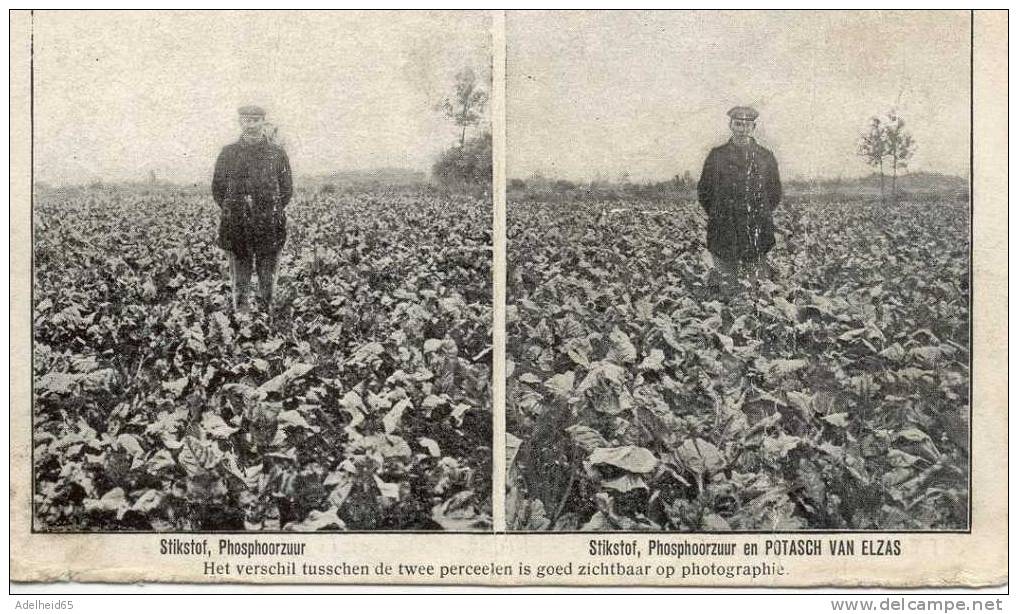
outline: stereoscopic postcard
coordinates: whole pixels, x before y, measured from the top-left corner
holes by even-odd
[[[1007,133],[1006,11],[514,11],[11,11],[11,580],[19,581],[537,586],[898,587],[988,586],[1007,582]]]

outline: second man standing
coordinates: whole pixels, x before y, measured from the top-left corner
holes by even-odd
[[[753,137],[758,112],[751,107],[737,106],[728,111],[732,136],[728,142],[711,150],[705,162],[698,186],[698,198],[708,217],[707,246],[712,255],[717,275],[728,281],[741,274],[768,274],[767,254],[775,244],[774,227],[772,213],[781,200],[782,192],[777,161],[771,151],[759,145]]]

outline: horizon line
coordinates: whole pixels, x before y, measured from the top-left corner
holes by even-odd
[[[57,181],[37,179],[32,184],[58,188],[75,187],[87,187],[93,184],[112,185],[141,185],[191,187],[207,183],[209,179],[191,180],[178,180],[156,179],[154,182],[146,178],[107,180],[98,177],[81,181]],[[666,177],[637,179],[626,181],[604,178],[584,178],[580,179],[563,176],[545,175],[535,171],[526,176],[507,176],[507,184],[512,181],[530,182],[534,180],[536,175],[540,180],[548,182],[566,181],[580,185],[597,183],[607,185],[651,185],[670,182],[676,177],[681,176],[685,171]],[[296,176],[297,181],[318,181],[344,173],[369,175],[373,173],[388,172],[396,172],[423,176],[422,184],[431,182],[431,175],[430,171],[406,167],[385,166],[381,167],[343,169],[324,172],[303,174]],[[787,183],[845,181],[850,182],[880,177],[879,171],[867,174],[857,175],[823,175],[811,176],[795,175],[782,179]],[[899,178],[922,175],[932,175],[968,181],[967,177],[951,172],[931,170],[919,170],[897,174]],[[695,182],[696,176],[691,171],[691,177]],[[884,172],[884,176],[889,178],[892,174]]]

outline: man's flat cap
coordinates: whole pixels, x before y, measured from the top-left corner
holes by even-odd
[[[253,116],[264,117],[266,114],[265,110],[261,107],[256,105],[246,105],[238,108],[238,115],[243,116]]]
[[[736,106],[729,110],[727,114],[730,118],[751,121],[755,121],[760,114],[754,108],[746,106]]]

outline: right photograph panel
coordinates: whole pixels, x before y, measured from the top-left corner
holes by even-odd
[[[970,512],[970,261],[971,25],[969,12],[509,12],[507,20],[507,472],[506,520],[509,531],[968,531]]]

